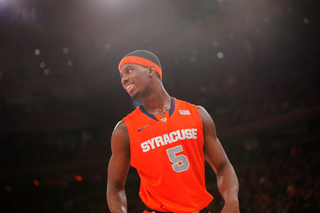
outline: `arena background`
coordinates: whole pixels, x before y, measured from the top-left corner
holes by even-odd
[[[0,212],[78,212],[109,212],[105,198],[106,170],[110,154],[110,136],[115,124],[130,112],[138,103],[134,103],[121,86],[117,66],[121,58],[129,52],[138,49],[146,49],[155,53],[162,63],[164,84],[170,95],[205,107],[214,119],[219,137],[237,173],[240,183],[239,195],[241,212],[283,213],[290,212],[320,212],[319,141],[320,89],[320,43],[319,0],[214,0],[210,1],[168,0],[0,0],[0,117],[1,201]],[[144,207],[138,196],[139,180],[135,170],[131,169],[126,183],[129,213],[142,212]],[[213,212],[219,212],[224,204],[217,190],[214,174],[209,167],[206,174],[207,188],[215,198],[208,208]]]

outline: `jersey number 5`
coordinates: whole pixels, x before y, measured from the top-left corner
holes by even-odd
[[[176,156],[176,154],[183,151],[183,149],[181,145],[174,147],[166,150],[170,161],[173,163],[172,166],[173,170],[178,173],[188,170],[189,166],[189,162],[187,157],[184,155],[183,154]]]

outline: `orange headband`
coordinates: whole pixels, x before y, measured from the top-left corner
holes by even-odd
[[[140,65],[147,67],[149,67],[151,65],[155,66],[156,70],[160,77],[161,80],[162,78],[162,71],[160,67],[158,65],[151,61],[140,57],[134,56],[126,56],[128,57],[124,57],[120,62],[118,68],[119,70],[119,72],[122,65],[128,63],[132,63]]]

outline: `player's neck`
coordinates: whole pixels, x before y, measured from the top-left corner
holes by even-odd
[[[161,116],[164,116],[166,112],[170,109],[172,103],[171,102],[171,98],[164,88],[160,88],[162,89],[156,91],[151,95],[147,97],[141,98],[142,105],[145,110],[149,113]]]

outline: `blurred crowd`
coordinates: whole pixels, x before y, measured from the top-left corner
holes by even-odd
[[[222,129],[229,129],[233,127],[261,120],[294,111],[300,111],[320,103],[320,77],[317,73],[320,66],[320,59],[316,56],[311,56],[303,60],[297,61],[294,66],[288,67],[281,70],[275,68],[261,71],[249,76],[236,78],[230,77],[228,84],[221,84],[217,86],[211,85],[203,85],[199,95],[197,93],[194,103],[203,105],[210,112],[216,125],[218,131]],[[7,142],[0,144],[1,148],[0,157],[1,161],[0,165],[2,169],[10,169],[18,167],[28,167],[72,162],[110,155],[110,144],[106,142],[110,140],[111,130],[103,135],[93,137],[90,132],[86,132],[86,130],[77,130],[67,134],[63,132],[46,133],[36,134],[32,133],[10,134],[4,136],[2,140]]]
[[[300,60],[287,67],[267,68],[261,67],[259,71],[252,73],[235,76],[230,76],[222,83],[210,82],[209,84],[201,86],[199,93],[194,95],[197,104],[200,104],[208,110],[212,116],[218,129],[227,129],[239,125],[265,119],[269,117],[278,115],[297,110],[302,110],[316,104],[320,104],[320,75],[318,74],[320,65],[320,61],[318,56],[310,56]]]
[[[261,121],[293,112],[309,109],[320,104],[320,61],[318,49],[310,46],[295,37],[309,38],[310,32],[316,37],[319,27],[315,27],[319,17],[306,11],[314,6],[315,1],[310,0],[293,2],[286,0],[286,4],[275,4],[268,1],[258,1],[254,4],[248,4],[247,15],[233,26],[245,37],[232,51],[239,51],[238,55],[243,54],[242,41],[250,41],[250,60],[238,70],[224,70],[229,66],[213,67],[211,59],[213,48],[205,48],[200,51],[193,50],[190,64],[189,53],[182,53],[180,58],[164,64],[169,66],[165,70],[174,70],[165,83],[178,93],[177,98],[201,105],[210,113],[216,125],[218,136],[220,130],[232,130],[232,128]],[[101,126],[85,129],[55,130],[44,132],[0,132],[0,181],[1,185],[0,196],[2,203],[0,212],[17,213],[92,213],[109,212],[105,199],[107,163],[111,155],[110,146],[111,129],[105,130]],[[238,176],[240,185],[239,199],[241,213],[311,213],[320,211],[320,121],[318,117],[299,126],[286,129],[280,127],[272,132],[252,133],[251,138],[229,138],[222,143]],[[59,95],[60,89],[54,93],[49,89],[43,92],[34,91],[31,97],[41,100],[39,105],[31,105],[27,108],[7,104],[7,97],[0,97],[0,117],[12,119],[16,116],[25,115],[41,117],[42,109],[56,110],[61,108],[71,111],[78,108],[78,101],[71,102],[62,107],[54,97]],[[0,89],[16,89],[18,95],[20,81],[29,88],[27,78],[40,78],[37,69],[33,69],[30,60],[19,62],[14,60],[15,48],[9,49],[4,45],[10,60],[3,59],[5,65],[17,63],[12,69],[2,67],[0,78],[4,83]],[[135,170],[131,168],[127,179],[126,190],[128,201],[128,213],[142,213],[145,207],[139,197],[139,178]],[[207,189],[215,198],[209,205],[209,210],[213,213],[220,212],[224,203],[218,191],[215,174],[207,163],[206,176]],[[108,117],[95,112],[97,108],[111,111],[113,104],[102,101],[99,95],[89,100],[83,110],[90,119],[108,122]],[[156,37],[158,41],[174,34],[180,35],[177,28],[190,28],[174,22],[169,24],[171,31],[163,31]],[[277,50],[284,54],[287,46],[297,44],[297,52],[289,54],[292,61],[274,58]],[[93,76],[105,76],[96,74],[102,64],[94,65],[100,59],[92,54],[88,54],[97,59],[89,61],[85,69]],[[218,35],[215,28],[205,30],[208,35],[216,35],[218,40],[233,40],[238,34]],[[51,75],[63,79],[64,75],[74,76],[58,68],[54,71],[50,67]],[[201,17],[208,17],[204,14],[196,14],[193,18],[199,29],[206,20]],[[96,167],[80,166],[94,159],[106,159]],[[197,66],[196,61],[208,69],[195,72],[184,71]],[[253,63],[253,57],[260,58],[266,64],[270,60],[270,66],[259,67],[259,62]],[[16,96],[14,91],[3,94],[3,96]],[[284,14],[299,14],[299,22],[291,15]],[[189,17],[185,7],[179,11]],[[269,4],[273,6],[272,10],[264,9]],[[291,24],[296,30],[286,30]],[[95,78],[91,77],[88,84],[95,82]],[[188,63],[182,63],[184,58],[182,56],[187,58]],[[220,42],[214,41],[212,45],[217,46]],[[90,90],[95,91],[93,87],[87,86]],[[112,57],[103,60],[112,61]],[[46,173],[41,171],[50,168]],[[311,5],[304,8],[303,4]],[[109,49],[110,43],[104,49]],[[271,44],[270,48],[263,46]],[[52,23],[58,22],[54,18]],[[197,34],[192,34],[196,39]],[[310,37],[310,41],[316,40]],[[272,44],[280,47],[275,48]]]
[[[261,135],[249,146],[245,141],[235,144],[229,141],[223,144],[237,173],[240,184],[240,191],[239,196],[241,212],[248,213],[277,213],[320,212],[320,163],[319,159],[320,153],[320,125],[318,124],[306,131],[296,131],[291,133],[271,135]],[[83,181],[72,180],[48,181],[42,180],[38,186],[31,183],[21,182],[2,184],[1,198],[6,204],[2,206],[6,212],[64,212],[69,213],[109,212],[105,199],[105,191],[106,183],[104,170],[99,173],[83,171]],[[142,212],[145,207],[138,196],[139,184],[139,179],[134,169],[130,169],[128,180],[126,185],[128,201],[128,208],[130,213]],[[207,164],[207,170],[206,175],[207,189],[215,198],[209,206],[210,212],[219,212],[223,206],[223,201],[218,192],[215,176]]]
[[[320,163],[319,159],[320,153],[320,149],[319,127],[317,131],[309,135],[296,135],[289,137],[276,137],[265,140],[257,145],[253,153],[258,156],[252,158],[248,162],[235,166],[239,178],[241,189],[240,194],[241,206],[244,212],[255,212],[262,213],[275,212],[279,213],[310,212],[319,212],[320,208]]]
[[[88,130],[79,130],[74,130],[65,132],[43,133],[40,134],[36,133],[21,133],[19,134],[15,133],[7,135],[4,139],[7,143],[2,144],[0,157],[1,161],[1,169],[8,170],[15,168],[21,168],[36,167],[50,165],[62,164],[89,160],[101,157],[108,159],[110,155],[110,144],[106,142],[110,139],[104,138],[110,136],[110,131],[94,137]]]
[[[229,141],[223,141],[224,146],[237,173],[240,184],[240,191],[239,195],[241,212],[248,213],[271,213],[320,212],[320,173],[319,157],[320,128],[318,123],[309,123],[308,128],[300,133],[293,131],[289,133],[283,133],[280,129],[278,135],[255,135],[256,139],[254,143],[250,145],[245,142],[235,144]],[[272,68],[244,77],[230,77],[227,84],[214,85],[208,84],[201,87],[200,94],[197,94],[194,103],[203,105],[211,114],[216,124],[218,130],[226,129],[280,115],[297,110],[303,110],[319,104],[319,91],[320,79],[317,73],[320,66],[318,57],[314,56],[296,62],[294,66],[280,69]],[[34,184],[33,180],[23,177],[1,178],[1,198],[6,204],[2,206],[6,212],[64,212],[68,213],[77,212],[109,212],[105,200],[106,174],[106,165],[102,165],[105,169],[95,171],[99,174],[90,175],[92,171],[82,170],[83,180],[74,180],[74,174],[66,174],[60,171],[50,177],[51,181],[46,181],[47,175],[40,178],[39,184]],[[109,142],[112,129],[107,132],[96,129],[81,129],[66,131],[58,131],[42,133],[15,133],[2,135],[0,148],[1,171],[6,171],[68,164],[85,162],[92,159],[105,158],[107,163],[111,153]],[[133,169],[129,175],[127,185],[128,207],[130,213],[142,212],[144,207],[138,195],[139,187],[139,179]],[[214,174],[209,167],[206,176],[208,189],[215,198],[208,208],[213,212],[220,212],[224,202],[218,192]]]

